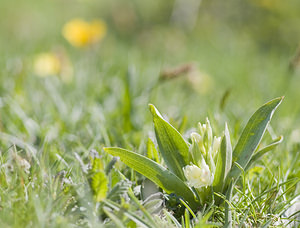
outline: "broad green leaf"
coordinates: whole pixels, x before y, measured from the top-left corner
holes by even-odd
[[[184,198],[190,205],[193,208],[197,207],[198,205],[195,199],[194,193],[192,191],[182,180],[167,169],[155,162],[148,158],[141,155],[124,149],[118,148],[103,148],[106,152],[114,156],[118,156],[124,163],[136,171],[140,173],[155,183],[164,190],[168,193],[174,193]]]
[[[225,129],[223,138],[221,144],[220,150],[218,154],[216,169],[214,180],[213,184],[215,193],[216,192],[222,192],[223,186],[224,188],[225,179],[231,168],[232,162],[232,148],[230,140],[230,136],[227,124],[225,124]]]
[[[247,165],[245,169],[246,172],[249,168],[250,168],[252,164],[258,160],[265,154],[269,151],[273,149],[279,144],[283,141],[283,136],[279,136],[278,138],[274,140],[271,144],[263,148],[257,152],[253,154],[252,158],[251,159]]]
[[[97,202],[101,201],[104,199],[105,199],[108,188],[107,183],[108,185],[108,181],[106,176],[104,172],[105,171],[99,171],[97,172],[92,174],[90,181],[90,184],[95,198]]]
[[[274,112],[282,101],[284,97],[280,97],[272,100],[260,107],[252,116],[245,127],[233,152],[233,164],[235,162],[239,164],[243,169],[247,166],[254,152],[257,148],[263,136],[268,124],[270,121]],[[235,165],[233,165],[229,173],[227,177],[228,181],[227,180],[227,184],[231,178],[237,178],[240,174],[240,169]]]
[[[167,121],[163,119],[161,115],[158,111],[152,104],[149,105],[151,113],[152,113],[156,136],[160,151],[165,162],[168,168],[177,176],[182,180],[186,180],[183,172],[183,167],[189,164],[189,149],[187,144],[179,132],[171,125]]]

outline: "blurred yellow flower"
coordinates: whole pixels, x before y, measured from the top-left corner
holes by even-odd
[[[273,10],[278,9],[281,7],[281,1],[279,0],[253,0],[256,5],[262,8],[264,8],[269,10]]]
[[[67,82],[67,83],[72,81],[73,75],[73,68],[71,63],[69,59],[65,53],[61,50],[57,50],[56,52],[48,52],[39,54],[35,57],[33,65],[33,69],[35,74],[40,77],[44,77],[51,76],[55,75],[60,77],[62,81]]]
[[[60,62],[56,55],[55,55],[52,53],[41,53],[35,57],[34,64],[34,71],[38,76],[45,77],[51,75],[57,75],[60,71],[61,67]]]
[[[64,25],[62,33],[66,40],[76,47],[84,47],[94,43],[96,43],[103,39],[106,33],[106,24],[101,20],[95,20],[89,23],[81,19],[73,19],[66,24]]]

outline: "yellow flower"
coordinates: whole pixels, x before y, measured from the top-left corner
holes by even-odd
[[[61,65],[59,60],[56,55],[55,55],[52,53],[42,53],[38,55],[37,55],[34,61],[34,71],[38,76],[45,77],[51,75],[56,75],[60,72],[61,68]]]
[[[72,81],[73,77],[73,68],[71,63],[69,59],[63,50],[57,50],[56,52],[52,52],[42,53],[37,55],[34,60],[33,67],[34,72],[37,76],[41,77],[54,76],[52,75],[58,76],[60,77],[62,81],[68,83]]]
[[[260,7],[270,10],[274,10],[280,8],[281,1],[279,0],[254,0],[253,2]]]
[[[69,22],[63,27],[63,35],[68,42],[72,45],[76,47],[84,47],[98,42],[102,40],[106,33],[106,24],[101,20],[95,20],[89,23],[81,19],[74,19]]]

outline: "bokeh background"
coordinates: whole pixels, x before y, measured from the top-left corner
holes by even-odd
[[[137,1],[54,0],[42,1],[29,0],[8,1],[2,0],[0,19],[0,96],[17,104],[21,110],[8,111],[13,115],[22,110],[26,116],[39,124],[47,124],[65,116],[74,116],[73,125],[76,130],[76,120],[90,112],[89,107],[95,104],[99,106],[108,126],[112,123],[111,128],[138,129],[150,118],[147,103],[152,102],[164,113],[175,119],[187,116],[187,126],[192,126],[209,115],[221,123],[230,120],[236,124],[244,123],[256,108],[272,98],[285,95],[285,99],[274,121],[283,130],[298,137],[300,132],[292,130],[299,128],[300,96],[299,54],[300,32],[300,2],[296,0],[281,1],[275,0],[219,1],[215,0]],[[89,22],[99,19],[106,24],[106,30],[102,38],[93,43],[79,47],[73,45],[62,35],[65,24],[77,18]],[[59,74],[63,75],[39,76],[35,66],[38,56],[47,53],[59,56],[60,66]],[[17,134],[8,122],[16,121],[11,116],[2,115],[2,127],[7,133]],[[124,117],[130,115],[132,123],[124,128]],[[65,80],[62,71],[67,75]],[[2,101],[3,108],[6,102]]]

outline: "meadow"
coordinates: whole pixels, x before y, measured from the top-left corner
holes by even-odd
[[[0,222],[0,227],[232,227],[299,227],[300,194],[300,89],[300,2],[296,0],[252,0],[238,1],[196,0],[156,1],[34,0],[0,1]]]

